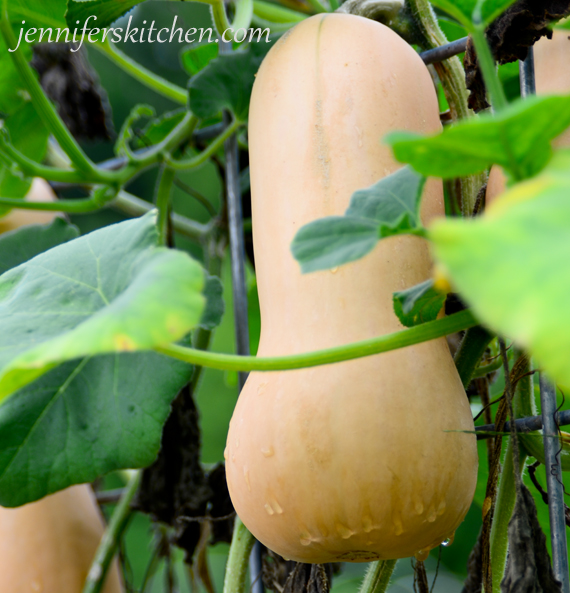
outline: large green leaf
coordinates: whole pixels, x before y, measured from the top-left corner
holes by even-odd
[[[149,350],[158,345],[178,340],[199,323],[206,301],[201,293],[205,282],[203,268],[185,253],[155,246],[158,238],[154,212],[141,218],[106,227],[46,252],[0,276],[0,323],[3,331],[0,335],[0,398],[7,396],[40,376],[54,366],[79,357],[126,351]]]
[[[239,49],[229,54],[220,55],[209,62],[207,66],[190,79],[189,87],[190,91],[189,103],[191,111],[199,117],[204,118],[212,117],[227,108],[240,120],[246,120],[248,114],[250,97],[256,73],[263,59],[276,39],[272,38],[270,44],[264,41],[251,43],[246,49]]]
[[[56,218],[51,224],[43,225],[30,225],[0,235],[0,275],[24,262],[49,249],[78,237],[79,233],[78,228],[66,222],[60,218]]]
[[[191,366],[154,353],[132,353],[85,358],[64,363],[22,389],[0,406],[0,505],[16,506],[30,502],[71,485],[91,481],[113,470],[124,468],[144,467],[152,463],[159,451],[162,427],[169,414],[171,401],[189,379],[192,371]]]
[[[102,28],[107,27],[134,7],[145,0],[67,0],[67,11],[64,15],[71,30],[76,27],[81,28],[89,17],[96,16],[97,20],[91,19],[88,23],[88,27],[93,27]]]
[[[497,115],[484,115],[455,125],[436,135],[427,137],[408,132],[395,132],[386,136],[386,141],[392,145],[396,157],[400,162],[409,163],[423,175],[450,178],[465,176],[483,171],[493,164],[499,164],[511,173],[515,179],[523,179],[534,175],[544,167],[552,153],[550,141],[565,130],[570,124],[570,95],[533,97],[516,101]]]
[[[22,20],[26,20],[26,26],[32,25],[39,27],[66,28],[66,22],[64,17],[66,9],[66,0],[8,0],[8,12],[11,21],[21,21],[15,25],[20,26]],[[19,37],[19,29],[15,29],[16,37]]]
[[[212,60],[218,56],[219,48],[219,43],[212,42],[199,45],[191,45],[180,54],[180,58],[182,65],[190,76],[194,76],[208,65]]]
[[[570,386],[570,309],[569,305],[570,285],[570,151],[564,151],[557,154],[554,160],[540,176],[514,187],[490,207],[484,216],[474,220],[458,220],[450,219],[436,221],[429,230],[436,258],[444,267],[452,283],[482,322],[502,334],[513,339],[532,354],[539,365],[558,383]]]
[[[472,28],[473,13],[478,2],[478,0],[431,0],[432,4],[444,10],[449,14],[454,17],[468,29]],[[489,24],[510,6],[516,0],[479,0],[481,4],[481,17],[485,25]]]

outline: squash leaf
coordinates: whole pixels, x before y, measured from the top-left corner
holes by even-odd
[[[92,16],[96,16],[97,20],[91,19],[88,24],[88,28],[93,27],[102,28],[107,27],[130,10],[142,2],[144,0],[67,0],[67,9],[65,16],[68,25],[71,30],[75,28],[82,28],[87,19]]]
[[[0,406],[0,505],[12,507],[27,503],[77,483],[90,482],[116,469],[146,467],[153,462],[159,451],[163,425],[170,412],[170,403],[191,376],[192,366],[155,353],[141,352],[88,357],[64,363],[18,391]]]
[[[403,291],[398,291],[393,294],[393,304],[395,313],[403,325],[407,327],[411,327],[436,319],[443,306],[447,295],[434,288],[434,279],[430,279]]]
[[[60,218],[55,218],[52,223],[44,225],[29,225],[0,235],[0,275],[12,268],[15,267],[39,254],[58,245],[69,241],[78,237],[79,233],[77,227],[66,222]]]
[[[63,28],[67,25],[64,16],[66,8],[66,0],[8,0],[7,10],[11,21],[15,21],[17,26],[21,26],[21,21],[26,20],[26,26],[32,25],[42,27],[59,27]],[[17,39],[19,35],[19,30],[14,30]]]
[[[223,286],[221,280],[215,276],[207,276],[203,295],[206,297],[206,305],[199,323],[200,327],[207,330],[212,330],[220,324],[225,310],[225,304],[223,298]]]
[[[350,205],[346,212],[347,216],[358,217],[376,221],[381,224],[381,237],[399,234],[405,229],[415,229],[421,227],[419,212],[422,190],[425,183],[425,178],[415,172],[409,167],[403,167],[394,173],[382,179],[370,187],[356,192],[352,195]]]
[[[154,353],[127,353],[79,359],[64,363],[23,388],[0,405],[0,505],[16,506],[30,502],[76,483],[89,482],[111,471],[123,468],[144,467],[152,463],[159,449],[162,427],[170,411],[169,403],[191,376],[192,366]],[[0,273],[20,265],[52,247],[75,239],[79,235],[76,227],[57,217],[51,224],[26,226],[0,236]]]
[[[449,0],[430,0],[433,5],[445,11],[456,19],[470,31],[473,27],[472,23],[473,17],[473,13],[477,4],[481,2],[481,16],[483,20],[483,24],[488,25],[511,5],[516,0],[478,0]]]
[[[570,95],[532,97],[515,101],[497,115],[483,115],[455,125],[434,136],[428,136],[407,132],[395,132],[386,136],[385,141],[392,146],[396,158],[401,162],[408,163],[425,176],[434,176],[446,179],[470,175],[483,171],[493,164],[499,164],[516,179],[524,179],[535,175],[546,165],[552,154],[550,141],[565,130],[570,124]]]
[[[190,76],[194,76],[209,64],[212,60],[218,56],[219,48],[219,43],[213,43],[206,43],[199,45],[194,45],[182,51],[180,57],[182,65],[186,71]]]
[[[190,93],[189,100],[190,110],[197,116],[201,118],[207,118],[215,116],[225,109],[230,110],[238,120],[246,121],[248,115],[250,98],[255,76],[263,59],[277,38],[272,36],[269,43],[263,40],[251,43],[245,49],[240,48],[229,54],[220,55],[209,62],[207,66],[190,79],[189,86]]]
[[[291,245],[293,255],[301,265],[302,272],[306,273],[321,270],[330,269],[361,258],[373,250],[379,240],[378,225],[372,221],[346,216],[320,218],[299,229]]]
[[[422,190],[426,180],[408,167],[404,167],[368,188],[356,191],[352,196],[350,204],[344,216],[333,216],[316,220],[302,227],[297,233],[291,245],[293,255],[299,262],[304,273],[336,267],[361,258],[373,250],[379,239],[394,235],[415,232],[422,229],[419,214]]]
[[[31,382],[58,364],[81,357],[118,352],[148,350],[180,339],[199,323],[204,307],[204,272],[200,265],[184,253],[157,246],[156,214],[152,212],[143,217],[104,228],[54,248],[7,272],[0,277],[0,323],[3,329],[0,339],[0,400]]]
[[[513,187],[489,208],[483,216],[473,220],[448,219],[435,221],[428,231],[436,258],[443,266],[452,283],[482,322],[502,334],[514,340],[528,351],[553,380],[563,385],[570,386],[570,366],[567,361],[570,348],[570,308],[567,303],[570,290],[570,201],[570,151],[559,151],[551,163],[538,177]]]

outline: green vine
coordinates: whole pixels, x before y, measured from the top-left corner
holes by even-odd
[[[265,357],[243,356],[208,352],[172,344],[155,348],[156,351],[188,363],[223,370],[248,371],[290,370],[340,362],[398,349],[438,338],[474,326],[478,323],[469,310],[465,310],[458,313],[390,334],[337,347],[307,353],[276,357]]]
[[[249,558],[255,539],[236,515],[231,545],[226,568],[223,593],[244,593],[246,585],[246,578]]]
[[[367,569],[364,579],[358,593],[385,593],[396,564],[398,560],[380,560],[375,562],[370,563]]]

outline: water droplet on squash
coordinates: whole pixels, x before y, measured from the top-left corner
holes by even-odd
[[[268,384],[267,382],[261,382],[257,389],[257,394],[262,396],[265,391]]]
[[[334,267],[330,269],[330,271],[332,274],[336,274],[337,270],[338,272],[338,267]]]
[[[437,508],[437,513],[438,515],[442,515],[445,512],[446,508],[446,503],[444,499],[442,499],[439,504]]]
[[[435,521],[437,517],[437,514],[435,509],[432,505],[428,510],[428,512],[427,521],[430,522],[430,523]]]
[[[424,506],[421,500],[416,500],[414,504],[414,508],[416,513],[419,515],[421,515],[424,511]]]
[[[43,586],[40,580],[33,579],[30,584],[31,588],[32,591],[36,593],[41,593],[43,590]]]
[[[354,533],[353,531],[341,523],[337,523],[335,527],[337,531],[342,538],[343,539],[347,539],[351,537]]]
[[[224,450],[224,454],[223,455],[225,460],[228,460],[229,455],[228,451],[228,447],[226,446]]]
[[[281,506],[277,500],[276,501],[275,497],[271,496],[268,501],[268,503],[276,514],[283,514],[283,510]]]
[[[424,549],[420,550],[414,554],[415,558],[419,561],[425,561],[428,557],[430,551],[428,547],[427,549]]]
[[[366,515],[362,518],[362,523],[363,529],[365,533],[369,533],[373,528],[372,518]]]
[[[399,515],[395,515],[393,518],[394,532],[395,535],[401,535],[403,532],[403,526],[402,521]]]
[[[246,466],[244,466],[243,471],[245,481],[249,492],[251,492],[251,487],[249,475],[249,471]]]
[[[269,503],[265,503],[264,507],[267,512],[270,516],[273,516],[275,512]]]
[[[274,455],[274,451],[273,447],[269,446],[261,449],[261,451],[264,457],[271,457]]]
[[[312,541],[312,538],[310,534],[306,532],[302,532],[300,536],[300,541],[301,545],[306,546],[310,545]]]
[[[448,535],[446,539],[443,541],[441,545],[445,547],[448,547],[452,545],[454,541],[454,539],[455,533],[451,533],[453,534]]]
[[[239,439],[235,439],[235,447],[236,449],[239,448],[240,443]]]

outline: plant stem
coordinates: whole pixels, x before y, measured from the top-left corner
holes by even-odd
[[[245,588],[249,557],[255,541],[255,539],[243,524],[240,519],[236,515],[233,534],[226,569],[224,582],[223,593],[244,593]]]
[[[380,560],[375,562],[370,563],[366,572],[364,579],[358,593],[385,593],[396,564],[397,560]]]
[[[188,91],[174,84],[146,68],[131,58],[119,49],[108,38],[106,41],[94,44],[95,48],[105,55],[124,71],[149,88],[162,95],[181,105],[186,105],[188,100]]]
[[[62,121],[53,105],[46,96],[34,72],[25,57],[15,38],[10,22],[7,10],[7,1],[4,0],[2,14],[0,21],[0,29],[8,48],[17,48],[14,52],[10,52],[15,67],[31,97],[32,103],[48,130],[52,133],[75,166],[82,171],[97,174],[97,170],[93,162],[88,158]]]
[[[253,13],[253,0],[237,0],[235,6],[235,16],[234,21],[230,23],[226,12],[225,5],[223,0],[195,0],[210,5],[212,9],[212,15],[215,27],[220,37],[224,40],[223,36],[226,31],[231,30],[247,29],[250,25]]]
[[[60,200],[53,202],[43,202],[27,201],[15,198],[0,198],[0,206],[7,206],[18,209],[63,212],[73,214],[83,214],[93,212],[102,208],[106,203],[99,198],[95,197],[80,199],[64,200]]]
[[[286,8],[282,6],[261,0],[254,0],[253,4],[254,10],[254,15],[262,19],[273,23],[288,24],[299,22],[307,18],[307,16],[296,11]]]
[[[173,230],[179,233],[189,239],[200,242],[207,238],[212,232],[214,224],[203,224],[190,219],[175,213],[171,214]],[[132,216],[140,216],[154,209],[154,205],[131,194],[125,191],[120,191],[116,198],[108,205]]]
[[[176,173],[173,169],[165,165],[162,165],[157,190],[156,201],[156,205],[159,211],[157,224],[159,235],[159,244],[166,245],[168,241],[168,226],[170,211],[170,205],[172,189]]]
[[[485,35],[485,27],[480,23],[475,23],[471,33],[475,47],[478,61],[493,109],[497,113],[507,106],[507,102],[505,94],[497,73],[495,62]]]
[[[454,56],[445,60],[433,64],[442,84],[443,88],[450,110],[452,122],[468,118],[473,115],[468,106],[468,94],[465,83],[465,74],[464,69],[458,57]],[[448,41],[439,24],[429,0],[408,0],[408,4],[412,12],[414,19],[419,27],[421,36],[423,38],[422,49],[427,50],[447,45]],[[461,179],[461,199],[462,213],[464,217],[472,216],[478,192],[484,183],[486,176],[482,174],[476,174]]]
[[[98,593],[102,590],[109,567],[114,556],[121,536],[131,516],[132,511],[131,506],[132,501],[138,489],[142,473],[138,470],[133,472],[125,489],[125,491],[113,513],[113,514],[101,541],[90,569],[83,589],[83,593]]]
[[[502,361],[498,358],[496,360],[488,364],[477,366],[473,372],[472,379],[480,378],[499,369],[502,365]]]
[[[289,370],[335,363],[389,351],[432,340],[474,326],[478,323],[469,310],[465,310],[458,313],[390,334],[341,346],[306,353],[275,357],[264,357],[244,356],[206,352],[173,344],[156,347],[156,351],[189,363],[222,370],[253,371]]]
[[[513,445],[513,440],[511,436],[507,444],[497,495],[490,537],[490,554],[493,592],[499,592],[505,569],[508,547],[508,527],[515,504],[517,492],[516,484],[525,465],[526,455],[520,447],[519,452],[517,474],[515,474],[515,467]],[[512,403],[513,413],[511,417],[511,428],[515,419],[530,412],[532,408],[530,400],[532,385],[532,379],[529,375],[518,381],[515,396]],[[529,362],[519,370],[523,374],[530,370]],[[509,389],[510,378],[506,376],[507,389]],[[507,367],[504,372],[508,374]]]
[[[455,356],[455,363],[464,387],[467,388],[473,377],[478,364],[488,345],[494,336],[486,329],[481,326],[476,326],[467,330],[460,345]]]
[[[239,120],[235,119],[225,129],[207,148],[197,155],[189,159],[179,160],[173,160],[167,157],[165,160],[170,168],[177,170],[184,170],[194,168],[204,163],[220,149],[225,141],[226,140],[235,133],[240,126],[245,124]]]

